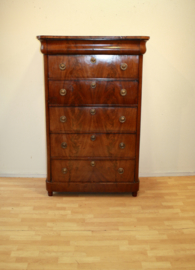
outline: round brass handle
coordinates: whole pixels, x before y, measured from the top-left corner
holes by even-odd
[[[66,65],[64,63],[60,63],[59,67],[61,71],[62,70],[65,70],[66,69]]]
[[[120,148],[123,149],[125,148],[125,143],[121,142],[119,145]]]
[[[126,120],[125,116],[121,116],[119,119],[120,122],[123,123],[126,121]]]
[[[67,143],[66,142],[62,142],[61,145],[62,148],[65,149],[67,148]]]
[[[96,137],[97,136],[93,135],[91,137],[91,141],[95,141]]]
[[[124,173],[124,169],[123,168],[119,168],[118,171],[119,174],[123,174]]]
[[[67,119],[66,116],[61,116],[60,118],[60,122],[65,123]]]
[[[91,57],[90,61],[93,63],[96,63],[96,58],[95,57]]]
[[[127,94],[127,90],[125,89],[121,89],[120,92],[121,96],[126,96]]]
[[[62,168],[62,173],[65,174],[67,173],[67,168]]]
[[[97,114],[96,113],[96,110],[94,108],[90,110],[90,114],[93,115]]]
[[[96,86],[96,82],[92,82],[91,84],[91,88],[93,88],[93,90]]]
[[[67,92],[66,93],[66,89],[60,89],[60,94],[61,96],[65,96]]]
[[[91,165],[92,167],[95,166],[95,161],[91,161]]]
[[[123,70],[123,71],[127,69],[128,65],[125,63],[121,63],[121,67],[120,65],[121,70]]]

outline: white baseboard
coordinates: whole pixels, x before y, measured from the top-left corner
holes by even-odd
[[[157,172],[155,173],[141,173],[140,172],[139,177],[161,177],[165,176],[163,177],[172,176],[191,176],[195,175],[195,172]]]
[[[12,174],[0,173],[0,177],[13,177],[14,179],[14,177],[18,178],[16,177],[27,178],[46,178],[47,175],[45,174],[16,174],[18,173]]]
[[[154,173],[141,173],[140,172],[139,177],[161,177],[166,176],[164,177],[171,176],[188,176],[195,175],[195,172],[159,172],[161,173],[158,172]],[[16,174],[4,173],[0,173],[0,177],[13,177],[30,178],[46,178],[46,174],[22,174],[14,173]]]

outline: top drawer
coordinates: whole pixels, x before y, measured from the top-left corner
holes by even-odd
[[[56,56],[48,55],[49,71],[49,78],[57,79],[78,78],[134,78],[134,79],[138,78],[138,63],[139,57],[136,55],[78,55],[70,56],[72,55],[60,56]]]

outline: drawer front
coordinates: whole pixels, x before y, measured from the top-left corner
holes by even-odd
[[[134,181],[134,177],[135,161],[133,160],[97,160],[93,161],[89,160],[52,160],[51,168],[52,174],[52,181],[55,182],[130,182]]]
[[[94,132],[105,132],[130,133],[136,132],[136,128],[137,108],[124,108],[106,107],[108,108],[92,107],[50,107],[50,133],[71,133]]]
[[[124,105],[133,104],[137,104],[138,100],[138,81],[112,81],[90,80],[80,80],[74,81],[68,80],[70,81],[49,81],[49,104],[62,104],[74,106],[80,105],[84,105],[101,104],[101,105],[108,104],[120,104]]]
[[[113,157],[122,157],[135,158],[135,150],[136,134],[51,134],[50,138],[51,144],[51,156],[54,157]]]
[[[72,55],[63,56],[59,56],[61,55],[56,56],[48,55],[49,67],[49,78],[59,79],[78,78],[138,78],[138,63],[139,57],[136,55],[93,55],[95,56],[89,55],[78,55],[70,56]]]

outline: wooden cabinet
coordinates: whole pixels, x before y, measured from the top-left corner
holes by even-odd
[[[139,168],[139,152],[140,130],[142,75],[143,54],[146,50],[146,42],[150,37],[103,37],[85,36],[81,37],[67,36],[37,36],[41,43],[41,50],[44,55],[45,91],[47,150],[47,177],[46,184],[48,195],[52,196],[54,192],[131,192],[136,197],[139,186],[138,172]]]

